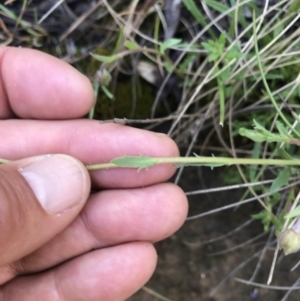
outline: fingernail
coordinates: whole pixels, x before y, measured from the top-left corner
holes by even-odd
[[[42,207],[48,212],[58,214],[66,210],[67,210],[83,201],[84,185],[86,185],[86,173],[84,167],[80,162],[73,158],[65,155],[50,155],[41,157],[37,160],[19,170],[31,188]]]

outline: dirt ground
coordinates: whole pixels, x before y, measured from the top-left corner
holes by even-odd
[[[259,300],[269,301],[282,300],[300,300],[299,292],[295,290],[283,299],[287,291],[259,288],[234,281],[235,277],[249,280],[252,276],[257,267],[258,272],[252,281],[257,283],[266,284],[273,255],[275,248],[270,248],[266,253],[259,269],[258,266],[259,257],[253,255],[265,246],[268,238],[267,234],[259,239],[242,247],[222,255],[210,255],[213,253],[235,247],[262,233],[264,228],[257,220],[238,232],[217,242],[200,245],[207,241],[225,234],[236,228],[250,219],[250,215],[261,210],[256,202],[242,206],[236,210],[232,209],[198,219],[187,221],[181,229],[170,238],[157,244],[158,260],[158,265],[154,275],[146,286],[173,301],[194,301],[198,300],[205,301],[226,301]],[[199,195],[190,198],[190,216],[215,208],[238,201],[243,190]],[[183,188],[187,191],[194,190],[198,181],[198,189],[214,187],[221,185],[222,173],[217,169],[211,171],[207,167],[200,172],[193,168],[189,168],[183,175]],[[293,272],[289,270],[299,261],[299,255],[295,254],[285,257],[281,256],[277,264],[272,285],[283,286],[292,286],[299,277],[299,268]],[[131,301],[159,301],[159,299],[142,290],[127,300]],[[219,284],[235,269],[239,270],[226,280],[212,296],[210,296]]]

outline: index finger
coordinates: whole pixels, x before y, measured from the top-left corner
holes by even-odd
[[[2,47],[0,50],[0,118],[5,119],[15,116],[28,119],[71,119],[80,117],[89,111],[93,103],[93,90],[90,81],[83,75],[70,65],[54,57],[42,52],[36,50],[7,47]]]

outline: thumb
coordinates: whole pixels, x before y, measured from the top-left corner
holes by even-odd
[[[0,166],[0,267],[13,262],[30,253],[44,244],[64,229],[78,214],[84,205],[88,197],[91,185],[89,175],[86,169],[82,163],[74,158],[66,155],[48,155],[33,157],[8,163]]]

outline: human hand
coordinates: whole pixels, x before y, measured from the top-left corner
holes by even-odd
[[[131,169],[121,169],[94,171],[88,174],[83,164],[102,163],[123,155],[178,156],[178,150],[174,142],[165,136],[116,124],[100,124],[96,121],[77,119],[89,111],[93,101],[93,91],[88,80],[67,64],[46,54],[34,50],[10,48],[0,48],[0,150],[0,157],[15,161],[0,166],[0,301],[29,301],[33,300],[54,301],[96,301],[124,300],[141,287],[153,273],[156,263],[156,253],[152,243],[167,237],[181,226],[187,214],[187,203],[184,193],[176,186],[170,183],[160,184],[174,173],[174,167],[167,165],[158,166],[138,172]],[[90,195],[91,184],[96,192]]]

